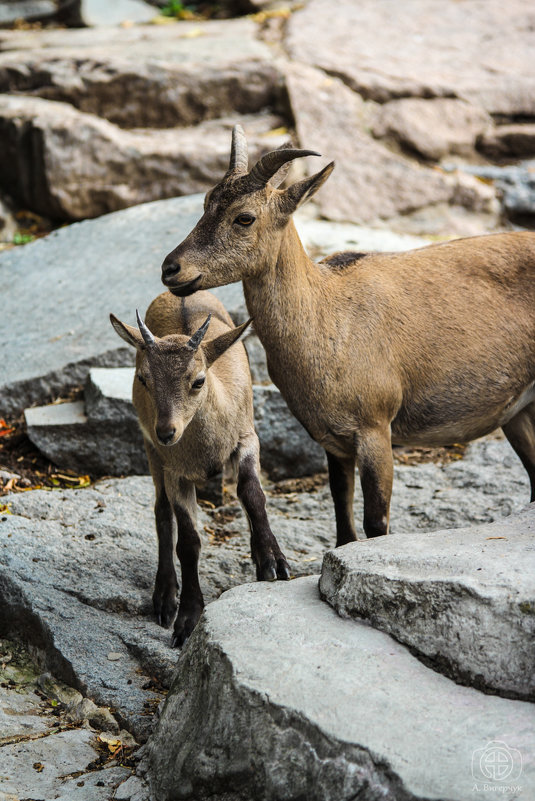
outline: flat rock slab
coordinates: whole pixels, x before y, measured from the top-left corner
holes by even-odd
[[[321,595],[344,617],[365,618],[375,627],[389,633],[425,657],[439,670],[459,681],[510,697],[535,701],[535,504],[526,511],[492,524],[399,537],[388,537],[342,547],[325,555],[320,584]]]
[[[155,733],[148,744],[143,764],[154,798],[235,799],[346,801],[359,797],[374,800],[445,799],[460,801],[474,798],[474,784],[483,782],[479,756],[490,743],[502,740],[512,756],[515,779],[526,798],[535,792],[535,710],[532,704],[499,698],[460,686],[421,664],[404,646],[362,622],[342,620],[319,597],[316,578],[312,577],[274,586],[250,585],[233,589],[209,607],[184,652]],[[500,784],[497,791],[489,790],[484,797],[511,799],[518,796]]]
[[[136,307],[143,312],[155,296],[161,292],[160,269],[163,259],[192,229],[202,213],[202,195],[149,203],[59,229],[39,241],[0,254],[0,278],[5,294],[10,300],[0,317],[0,340],[11,344],[3,351],[0,381],[0,417],[17,414],[30,405],[44,402],[72,386],[84,382],[90,366],[116,367],[133,365],[133,349],[123,346],[109,323],[109,311],[134,324]],[[415,237],[399,237],[387,231],[374,232],[354,226],[317,222],[304,217],[304,241],[314,246],[314,253],[319,257],[334,249],[354,248],[354,241],[362,239],[364,246],[379,250],[407,249],[426,242]],[[237,322],[246,319],[246,311],[240,283],[213,290]]]

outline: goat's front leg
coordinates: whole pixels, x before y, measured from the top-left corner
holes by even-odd
[[[393,479],[393,462],[390,426],[370,428],[358,432],[356,454],[364,503],[364,517],[363,524],[365,533],[368,538],[387,534],[389,525],[389,513]]]
[[[355,473],[355,457],[340,458],[327,451],[330,487],[335,509],[336,527],[337,536],[336,543],[337,547],[357,539],[355,528],[353,508]]]
[[[290,570],[287,562],[270,527],[266,511],[265,496],[260,483],[259,450],[258,438],[255,434],[250,436],[238,446],[238,474],[237,493],[247,515],[251,534],[251,555],[256,568],[256,574],[257,580],[273,581],[277,579],[289,580],[290,576]]]
[[[175,622],[172,643],[172,647],[181,647],[194,629],[202,613],[204,606],[204,601],[198,577],[198,564],[201,545],[201,541],[196,529],[196,496],[195,485],[191,482],[183,479],[176,482],[173,507],[177,522],[177,544],[176,549],[181,568],[181,588],[178,612]]]
[[[160,462],[148,443],[146,447],[151,472],[155,488],[156,498],[154,510],[158,544],[158,564],[152,600],[154,612],[159,624],[165,627],[169,627],[173,621],[177,610],[177,594],[178,586],[174,560],[173,538],[174,534],[174,513],[166,493],[164,485],[163,471]]]

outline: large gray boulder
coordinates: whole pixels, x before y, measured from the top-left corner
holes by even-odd
[[[468,801],[487,780],[482,754],[498,740],[511,760],[510,781],[528,795],[535,793],[535,769],[531,756],[535,747],[535,710],[531,704],[491,696],[458,685],[425,666],[394,639],[360,621],[341,620],[320,598],[315,577],[272,586],[248,585],[231,590],[207,609],[182,656],[154,736],[148,741],[142,766],[155,799],[261,799],[265,801],[321,801],[439,799]],[[515,797],[516,792],[500,782],[484,794],[491,799]]]
[[[509,697],[535,701],[535,505],[526,511],[492,524],[399,537],[387,537],[343,547],[325,554],[320,585],[321,595],[344,617],[362,618],[409,646],[437,669],[458,681]]]

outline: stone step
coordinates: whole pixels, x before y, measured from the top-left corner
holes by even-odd
[[[457,529],[385,537],[347,545],[325,554],[320,584],[321,595],[343,616],[364,619],[407,645],[437,669],[458,681],[509,697],[535,700],[535,503],[529,509],[494,523]]]
[[[485,787],[485,799],[516,798],[520,791],[527,798],[535,794],[535,707],[531,704],[492,696],[458,685],[427,667],[391,637],[359,621],[342,620],[319,596],[316,577],[272,585],[245,585],[229,591],[208,608],[183,653],[159,723],[146,749],[142,767],[155,798],[201,798],[209,795],[281,801],[349,801],[356,798],[401,801],[433,799],[467,801]],[[498,758],[505,758],[508,775],[488,772]]]

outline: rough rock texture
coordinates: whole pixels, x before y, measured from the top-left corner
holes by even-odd
[[[162,131],[139,130],[126,131],[105,120],[75,109],[70,105],[36,98],[4,95],[0,99],[0,182],[18,202],[42,214],[58,220],[74,220],[97,216],[126,207],[167,197],[186,195],[206,190],[219,180],[228,167],[229,139],[234,119],[223,122],[210,121],[195,128],[174,128]],[[280,124],[280,119],[269,116],[243,121],[249,134],[252,159],[263,151],[281,146],[284,136],[259,137]]]
[[[14,208],[12,202],[6,197],[0,194],[0,243],[11,242],[18,227],[17,222],[14,216]]]
[[[335,159],[338,166],[321,191],[316,200],[323,215],[332,220],[349,220],[364,223],[392,218],[410,213],[423,207],[443,204],[460,206],[477,212],[496,213],[494,190],[476,181],[459,182],[456,175],[450,175],[418,165],[401,155],[394,153],[372,138],[365,130],[370,113],[362,99],[337,79],[306,65],[292,65],[287,74],[288,89],[299,138],[310,149],[317,150],[330,160]],[[308,172],[316,171],[327,162],[309,158]]]
[[[364,618],[429,659],[435,668],[462,682],[510,697],[535,701],[535,505],[527,511],[493,524],[435,532],[431,535],[416,534],[382,539],[361,545],[349,545],[326,554],[320,584],[321,595],[344,617]]]
[[[453,98],[441,98],[425,100],[421,98],[405,98],[387,103],[379,107],[373,120],[372,132],[378,138],[391,137],[410,151],[415,151],[427,159],[437,160],[450,153],[473,157],[477,138],[483,135],[491,125],[491,118],[481,107]]]
[[[254,387],[254,403],[255,425],[260,440],[261,450],[260,456],[262,468],[273,480],[310,475],[325,470],[327,466],[325,452],[309,435],[299,422],[292,415],[278,389],[272,385]]]
[[[493,697],[457,685],[423,665],[395,640],[363,623],[339,619],[319,598],[315,577],[269,587],[249,585],[232,590],[208,608],[184,652],[156,730],[147,747],[143,763],[155,799],[234,799],[348,801],[360,796],[371,801],[443,798],[464,800],[473,796],[474,781],[482,776],[471,773],[471,755],[492,740],[503,740],[525,759],[520,783],[528,796],[535,790],[534,737],[535,708],[530,704]],[[489,798],[503,797],[491,791]]]
[[[68,388],[84,382],[91,366],[115,367],[133,365],[133,350],[122,343],[109,324],[109,312],[134,325],[136,308],[145,311],[151,299],[164,290],[159,277],[162,260],[193,228],[202,213],[202,196],[197,195],[146,204],[60,229],[40,240],[20,248],[0,253],[0,283],[9,299],[0,316],[0,341],[9,341],[10,347],[3,351],[0,378],[0,417],[17,414],[30,405],[45,402]],[[351,225],[331,224],[296,215],[305,245],[317,259],[338,249],[359,247],[380,250],[402,250],[427,244],[425,240]],[[213,289],[237,324],[248,318],[241,283]],[[263,382],[267,379],[264,357],[261,352],[252,359]],[[27,325],[30,307],[33,325]]]
[[[278,105],[280,74],[266,45],[256,39],[256,25],[249,18],[205,23],[183,23],[171,25],[92,30],[25,32],[0,31],[0,91],[38,96],[50,100],[67,102],[82,111],[97,115],[126,128],[168,128],[194,125],[205,120],[232,114],[255,113]]]
[[[339,0],[335,12],[321,0],[310,0],[302,10],[293,14],[289,22],[286,44],[292,59],[309,63],[343,79],[350,87],[364,96],[382,102],[401,97],[459,97],[480,105],[491,114],[533,116],[535,112],[535,78],[530,66],[535,37],[532,21],[532,6],[529,0],[509,0],[506,15],[502,3],[473,0],[462,3],[446,0],[437,7],[436,0],[408,0],[395,16],[395,24],[387,24],[392,18],[391,0]]]

